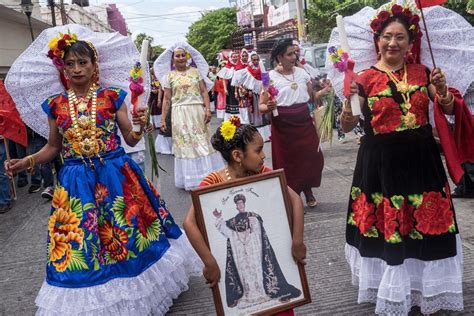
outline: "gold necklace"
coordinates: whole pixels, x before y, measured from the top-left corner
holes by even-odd
[[[95,168],[90,158],[96,155],[100,158],[99,151],[100,147],[98,141],[96,140],[97,134],[96,120],[97,102],[97,93],[95,84],[90,87],[90,93],[92,101],[91,113],[87,116],[83,114],[79,119],[76,113],[75,105],[78,103],[76,94],[72,88],[68,91],[69,110],[74,131],[75,131],[75,143],[77,142],[79,149],[79,153],[85,164],[83,157],[89,158],[92,168]]]
[[[388,68],[383,62],[382,64],[382,68],[389,78],[391,80],[395,83],[398,92],[401,94],[404,101],[406,110],[410,109],[412,105],[410,103],[410,91],[412,87],[408,82],[408,78],[407,67],[405,63],[404,62],[403,68],[404,72],[402,81],[401,79],[400,81]]]
[[[295,80],[295,70],[293,67],[292,72],[292,80],[288,79],[282,72],[283,71],[279,71],[280,75],[285,79],[290,82],[291,82],[291,86],[290,84],[291,89],[296,90],[298,88],[298,84]]]
[[[227,178],[227,180],[231,180],[232,179],[228,170],[228,168],[225,168],[224,171]]]

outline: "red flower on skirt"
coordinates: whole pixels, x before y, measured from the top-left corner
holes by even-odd
[[[450,226],[453,222],[453,214],[448,199],[442,197],[441,192],[423,192],[423,200],[420,206],[415,210],[414,215],[417,222],[416,229],[425,234],[438,235],[448,232]]]
[[[411,95],[410,99],[410,103],[412,106],[409,111],[410,112],[416,115],[416,124],[422,126],[427,124],[428,122],[428,113],[429,99],[426,93],[423,92],[419,90],[417,91]]]
[[[362,192],[352,204],[352,208],[354,212],[353,218],[357,226],[362,234],[367,233],[376,221],[375,215],[373,214],[374,212],[375,205],[367,202],[365,193]]]
[[[408,203],[406,199],[405,198],[402,203],[401,207],[398,213],[399,229],[400,234],[403,236],[409,235],[415,225],[414,222],[413,214],[415,207],[409,204]]]
[[[376,215],[377,221],[376,228],[384,234],[386,240],[395,233],[398,226],[397,219],[397,209],[390,206],[390,201],[388,198],[384,197],[382,201],[377,208]]]
[[[401,124],[401,119],[402,113],[399,104],[391,98],[386,97],[382,97],[377,101],[375,101],[373,105],[372,112],[373,117],[371,123],[372,126],[375,131],[380,134],[389,133],[395,131],[397,127]]]

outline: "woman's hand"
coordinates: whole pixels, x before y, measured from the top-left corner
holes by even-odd
[[[145,128],[148,122],[148,112],[147,108],[140,108],[136,110],[136,114],[132,112],[132,121],[134,125],[140,125],[142,131]]]
[[[350,85],[350,93],[351,97],[353,95],[359,94],[359,89],[357,83],[354,81],[352,81]]]
[[[4,162],[5,174],[11,179],[15,175],[20,172],[27,169],[28,165],[28,160],[25,158],[21,159],[15,159],[7,160]]]
[[[440,68],[435,68],[431,73],[430,77],[430,81],[436,89],[437,94],[441,95],[442,96],[446,96],[446,95],[448,91],[446,84],[446,78],[444,72],[442,72]]]
[[[211,288],[217,285],[220,279],[220,270],[215,258],[212,257],[212,259],[209,263],[205,263],[205,265],[203,269],[203,275],[206,280],[206,283],[210,285],[208,286]]]
[[[165,120],[161,120],[160,125],[160,129],[162,132],[166,132],[167,130],[167,128]]]
[[[208,124],[211,120],[212,115],[211,112],[209,108],[205,108],[204,121],[205,124]]]
[[[292,253],[294,260],[298,263],[305,265],[306,263],[305,259],[306,257],[306,247],[304,243],[305,242],[297,242],[293,241],[292,246]]]
[[[275,99],[270,97],[266,104],[269,111],[272,111],[276,109],[277,108],[277,104]]]

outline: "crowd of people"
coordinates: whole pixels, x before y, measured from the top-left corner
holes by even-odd
[[[130,113],[126,102],[127,92],[120,88],[100,85],[107,73],[99,73],[102,60],[93,40],[87,41],[70,32],[60,33],[60,28],[51,30],[52,38],[40,37],[33,49],[49,47],[50,73],[62,79],[63,91],[58,94],[50,87],[50,96],[40,105],[48,118],[49,136],[47,140],[28,128],[29,148],[10,142],[8,157],[4,139],[0,144],[0,213],[8,212],[13,204],[9,181],[15,177],[19,188],[29,185],[28,193],[42,192],[42,197],[53,200],[48,225],[46,278],[36,300],[39,314],[107,314],[112,313],[165,314],[178,294],[187,289],[189,276],[202,273],[211,287],[218,286],[221,271],[198,226],[193,205],[189,210],[183,225],[185,234],[175,222],[164,199],[144,174],[144,134],[151,124],[157,131],[155,146],[157,153],[174,155],[174,181],[177,188],[187,190],[235,180],[281,168],[285,172],[292,211],[292,256],[297,263],[305,264],[303,193],[307,207],[318,205],[313,189],[321,185],[324,157],[312,114],[333,88],[331,82],[304,60],[298,42],[287,38],[276,41],[271,52],[271,69],[265,69],[259,53],[242,49],[220,57],[218,65],[210,67],[202,55],[188,43],[179,42],[166,49],[154,63],[151,72],[150,112],[141,107]],[[457,131],[465,127],[470,130],[460,136],[464,144],[473,144],[472,120],[463,120],[458,117],[473,107],[473,83],[463,98],[455,88],[447,86],[445,73],[439,68],[429,69],[420,62],[421,30],[411,8],[393,5],[382,8],[384,21],[371,24],[378,59],[350,85],[350,95],[359,95],[362,115],[353,115],[350,99],[336,101],[336,118],[334,125],[342,142],[345,133],[355,131],[360,143],[347,209],[345,254],[359,295],[358,302],[374,302],[376,314],[408,314],[416,304],[425,315],[444,310],[463,310],[463,261],[461,242],[452,197],[474,197],[474,159],[462,163],[463,174],[452,193],[429,118],[429,102],[434,104],[442,146],[459,140],[446,140],[443,122]],[[238,229],[222,221],[221,212],[215,210],[213,215],[220,224],[219,231],[230,240],[257,223],[257,214]],[[242,291],[232,303],[237,306],[251,300],[245,291],[248,286],[259,288],[265,297],[264,283],[254,280],[262,273],[248,270],[253,277],[241,278]],[[265,166],[264,142],[271,143],[272,168]],[[245,212],[245,195],[236,195],[233,199],[240,214]],[[232,265],[239,268],[248,258],[235,252]],[[296,295],[297,289],[280,279],[288,295]],[[216,131],[211,131],[210,124],[213,114],[220,122]],[[290,309],[281,315],[293,315]]]

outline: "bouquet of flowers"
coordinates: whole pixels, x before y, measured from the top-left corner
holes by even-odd
[[[280,91],[274,86],[270,79],[269,74],[268,72],[262,72],[261,76],[262,84],[262,85],[264,89],[264,93],[267,93],[269,96],[269,100],[274,100]],[[276,109],[272,111],[273,115],[274,116],[278,116],[278,110]]]
[[[348,68],[349,54],[346,52],[341,48],[337,48],[334,46],[332,46],[328,48],[329,56],[329,58],[333,64],[334,68],[338,69],[341,72],[345,72]]]

